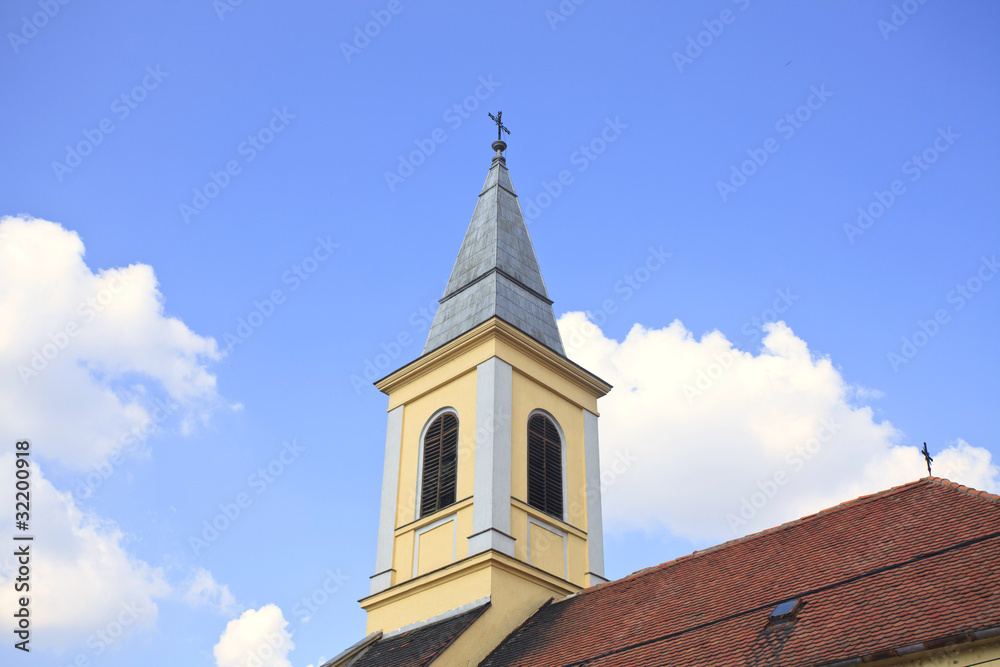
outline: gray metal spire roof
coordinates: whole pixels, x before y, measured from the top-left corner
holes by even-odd
[[[507,147],[503,141],[492,144],[496,152],[438,310],[436,314],[423,352],[427,353],[468,331],[492,317],[497,316],[565,357],[564,350],[553,312],[515,192],[508,173],[502,151]]]

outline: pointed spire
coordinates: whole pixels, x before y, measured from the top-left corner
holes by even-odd
[[[495,315],[560,354],[565,355],[553,311],[515,192],[508,173],[503,152],[507,146],[501,139],[492,143],[495,153],[492,163],[433,323],[423,352],[427,353],[470,330]],[[502,126],[497,115],[498,135]]]

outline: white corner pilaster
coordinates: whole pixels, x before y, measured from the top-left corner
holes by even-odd
[[[401,449],[403,405],[401,405],[388,412],[381,498],[377,544],[376,565],[376,574],[370,578],[370,593],[375,594],[390,587],[392,579],[393,549]]]
[[[598,416],[587,410],[583,410],[584,422],[584,435],[587,524],[589,573],[592,584],[607,581],[604,574],[603,529],[601,487],[600,453],[598,431]]]
[[[512,366],[494,356],[477,367],[476,414],[473,516],[473,531],[469,538],[469,556],[492,549],[514,556],[514,539],[510,534],[512,376]]]

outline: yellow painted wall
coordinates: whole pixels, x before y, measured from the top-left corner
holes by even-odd
[[[589,580],[585,573],[589,571],[588,564],[588,554],[586,534],[577,528],[563,522],[556,521],[544,513],[521,502],[514,501],[512,508],[512,535],[515,539],[515,558],[537,567],[556,569],[554,565],[545,566],[541,564],[549,554],[528,553],[528,516],[530,515],[534,521],[550,526],[567,534],[567,563],[568,581],[577,586],[583,587],[589,585]],[[531,540],[532,553],[539,547]]]
[[[389,410],[403,405],[401,446],[394,536],[392,588],[363,600],[369,619],[369,629],[387,631],[426,619],[487,596],[504,609],[487,612],[498,619],[496,627],[506,627],[516,615],[554,595],[565,595],[585,585],[587,571],[585,463],[583,436],[583,408],[596,413],[596,399],[608,386],[518,332],[504,331],[510,327],[493,319],[469,339],[421,358],[378,384],[389,396]],[[515,558],[528,565],[498,569],[495,562],[510,560],[492,552],[468,559],[468,537],[472,532],[474,481],[477,366],[495,355],[513,366],[512,447],[512,535],[515,539]],[[521,502],[527,500],[527,423],[530,412],[541,408],[556,420],[565,439],[568,522],[546,516]],[[459,419],[459,457],[456,504],[427,517],[417,517],[418,473],[422,433],[433,415],[446,407],[454,409]],[[528,554],[528,515],[542,522],[532,528],[533,554]],[[567,534],[550,531],[542,526],[549,525]],[[448,516],[452,520],[430,527]],[[414,549],[417,575],[414,579]]]
[[[516,368],[513,374],[512,435],[512,497],[527,502],[527,425],[530,413],[540,408],[556,420],[565,439],[566,457],[566,523],[515,502],[512,512],[512,536],[516,538],[515,556],[534,565],[537,559],[547,568],[556,566],[551,563],[553,556],[538,554],[531,558],[527,552],[528,538],[528,524],[526,515],[530,512],[543,522],[552,522],[556,528],[572,534],[571,527],[576,529],[576,534],[568,536],[567,579],[580,586],[586,583],[586,573],[589,569],[586,544],[586,496],[583,410],[577,405],[549,389],[549,383],[556,383],[553,373],[537,366],[533,370],[544,377],[530,377]]]
[[[994,639],[923,652],[919,654],[870,663],[882,667],[969,667],[973,666],[994,667],[1000,667],[1000,641]]]
[[[548,600],[553,597],[552,591],[527,581],[510,572],[498,568],[492,571],[491,584],[492,596],[491,605],[475,623],[458,637],[434,663],[434,667],[475,667],[507,636]]]
[[[471,531],[471,500],[474,484],[475,403],[476,374],[475,368],[456,377],[443,379],[443,383],[403,407],[402,438],[396,514],[396,533],[393,554],[393,585],[409,580],[413,574],[413,550],[415,546],[415,531],[427,524],[455,512],[459,505],[468,509],[459,511],[457,534],[461,537],[457,541],[437,535],[420,537],[421,552],[418,556],[418,570],[423,573],[465,557],[468,551],[466,538]],[[458,504],[441,510],[433,515],[417,519],[418,466],[423,432],[434,414],[446,407],[456,410],[459,422],[459,450],[456,498]]]
[[[457,530],[457,515],[453,515],[447,521],[416,535],[415,539],[419,547],[417,558],[417,576],[436,570],[455,561],[454,555],[455,551]]]
[[[535,522],[529,522],[529,531],[528,540],[530,547],[529,563],[549,573],[562,578],[567,578],[566,567],[566,538],[562,535],[558,534]]]
[[[368,614],[367,633],[381,629],[388,632],[421,620],[425,620],[487,597],[492,599],[493,605],[502,609],[506,606],[517,608],[536,601],[539,605],[551,597],[562,597],[576,592],[580,588],[545,575],[503,555],[484,553],[411,581],[394,590],[373,596],[362,602]]]
[[[451,407],[457,412],[459,423],[459,462],[456,500],[461,500],[473,494],[474,469],[476,372],[474,368],[457,377],[450,379],[433,391],[418,398],[403,407],[402,438],[396,519],[396,527],[415,521],[418,480],[419,451],[422,444],[421,435],[432,415],[442,408]]]
[[[392,581],[392,586],[411,578],[412,573],[413,552],[414,546],[414,530],[408,530],[398,535],[394,538],[393,567],[394,571]]]
[[[543,381],[546,387],[552,392],[560,396],[568,402],[580,408],[586,408],[597,415],[597,397],[570,380],[560,373],[554,371],[523,351],[503,340],[498,340],[496,346],[496,355],[517,369],[523,374]]]
[[[392,391],[389,395],[389,411],[402,404],[410,404],[428,392],[433,391],[452,380],[474,369],[481,363],[495,355],[495,342],[491,339],[479,341],[459,351],[447,360]]]
[[[583,411],[577,402],[551,388],[556,386],[580,401],[587,402],[588,398],[577,395],[582,391],[551,370],[510,346],[488,338],[399,389],[410,396],[404,404],[397,504],[393,586],[413,577],[413,550],[417,544],[414,533],[429,522],[447,516],[453,508],[447,508],[430,517],[417,518],[418,468],[422,433],[432,416],[443,408],[454,408],[459,418],[459,465],[456,496],[460,502],[472,497],[474,489],[476,365],[488,359],[492,352],[502,353],[508,363],[519,364],[530,371],[530,375],[515,364],[512,376],[512,497],[527,500],[527,423],[530,412],[542,409],[556,420],[565,439],[566,455],[566,508],[569,524],[582,530],[586,525],[585,457],[583,437]],[[418,556],[418,570],[421,574],[466,556],[468,550],[467,537],[471,532],[472,510],[459,511],[458,541],[449,541],[438,535],[420,539],[421,552]],[[588,568],[585,532],[568,538],[568,579],[579,586],[585,584]],[[527,516],[512,508],[512,535],[515,539],[515,556],[529,563]],[[549,556],[536,555],[536,559],[548,564]]]
[[[566,456],[566,478],[568,523],[580,526],[586,526],[586,509],[585,470],[583,432],[583,410],[547,388],[546,382],[552,381],[552,377],[534,378],[526,375],[516,368],[513,374],[512,433],[512,497],[527,502],[527,426],[530,413],[537,409],[545,411],[556,420],[565,438]]]
[[[379,630],[388,632],[421,620],[428,619],[490,595],[491,579],[488,565],[475,568],[467,568],[460,572],[460,576],[444,577],[440,580],[431,582],[418,590],[393,596],[386,604],[368,608],[367,625],[367,633]]]
[[[393,558],[395,573],[393,585],[413,579],[414,550],[419,542],[420,551],[417,556],[419,575],[468,557],[468,536],[472,531],[472,499],[468,498],[434,514],[396,529],[394,558]],[[458,523],[449,522],[440,528],[447,526],[447,530],[432,529],[430,537],[425,530],[428,526],[451,516]]]

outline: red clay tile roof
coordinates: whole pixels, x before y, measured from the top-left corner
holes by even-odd
[[[398,634],[380,638],[371,644],[360,653],[360,657],[349,663],[353,667],[418,667],[430,664],[490,606],[488,602],[466,612]]]
[[[495,650],[481,665],[534,667],[664,665],[720,667],[770,665],[823,665],[860,658],[889,657],[900,649],[914,650],[924,642],[959,642],[996,634],[982,631],[1000,627],[1000,497],[933,477],[858,499],[778,527],[690,555],[578,593],[541,608]],[[804,602],[791,624],[769,627],[769,616],[778,603],[798,597]]]

